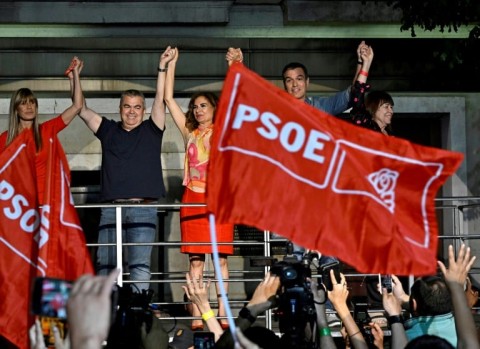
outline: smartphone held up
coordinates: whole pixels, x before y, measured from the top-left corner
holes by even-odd
[[[333,270],[337,282],[341,281],[340,280],[340,273],[339,262],[335,261],[322,265],[321,268],[322,282],[325,286],[326,290],[331,291],[333,290],[333,280],[331,279],[330,270]]]
[[[392,276],[390,274],[384,275],[379,274],[379,282],[382,291],[384,287],[387,291],[387,293],[391,293],[393,290]]]
[[[67,302],[72,287],[72,283],[73,282],[54,278],[45,277],[45,278],[40,277],[35,279],[33,288],[32,301],[32,312],[36,315],[61,319],[64,320],[67,318]]]
[[[214,333],[213,332],[201,331],[198,331],[194,332],[194,349],[213,349],[215,345]]]

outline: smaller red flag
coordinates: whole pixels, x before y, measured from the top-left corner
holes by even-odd
[[[49,147],[49,157],[48,157],[44,204],[41,209],[42,217],[46,217],[49,224],[44,231],[48,240],[44,240],[45,236],[41,236],[39,253],[40,258],[47,263],[47,276],[70,280],[74,280],[84,273],[95,273],[82,229],[70,190],[70,172],[65,154],[56,136],[52,135],[44,145]]]
[[[35,146],[30,132],[22,132],[0,155],[0,296],[2,303],[2,312],[0,312],[0,334],[19,348],[28,348],[28,328],[33,322],[33,318],[29,310],[31,291],[30,281],[38,274],[46,274],[45,264],[38,260],[38,246],[33,240],[40,238],[38,229],[41,219],[37,206],[37,198],[35,174]]]
[[[74,280],[84,273],[93,273],[93,268],[79,221],[70,192],[68,164],[58,139],[54,136],[44,140],[44,146],[50,149],[46,180],[45,203],[40,209],[37,204],[37,193],[35,173],[35,146],[31,132],[22,132],[0,155],[0,286],[0,299],[2,299],[2,312],[0,312],[0,334],[19,348],[28,348],[28,330],[33,322],[30,305],[32,282],[36,276],[56,277],[68,280]]]
[[[244,224],[275,232],[307,248],[318,250],[327,255],[336,256],[364,273],[392,273],[400,275],[418,275],[434,273],[436,268],[437,227],[434,199],[437,191],[447,178],[455,172],[463,158],[462,154],[418,145],[356,126],[315,109],[296,99],[266,81],[240,64],[234,64],[227,74],[217,112],[207,183],[207,206],[220,223]]]

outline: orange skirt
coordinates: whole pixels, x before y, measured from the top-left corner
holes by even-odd
[[[206,207],[183,207],[180,209],[181,239],[183,243],[190,242],[211,242],[208,215]],[[216,224],[217,243],[224,243],[233,242],[233,224]],[[211,244],[206,245],[181,245],[181,253],[198,254],[212,254],[212,249]],[[206,202],[205,193],[198,193],[186,188],[182,199],[182,203],[202,203]],[[218,245],[218,253],[232,255],[233,253],[233,245]]]

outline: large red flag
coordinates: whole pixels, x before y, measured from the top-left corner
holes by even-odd
[[[276,232],[302,246],[336,256],[361,272],[407,274],[420,275],[434,273],[436,268],[437,227],[434,200],[437,191],[447,178],[455,172],[463,158],[462,154],[418,145],[356,126],[317,110],[290,96],[240,64],[234,64],[228,72],[216,116],[215,130],[207,179],[207,207],[215,214],[218,221],[249,225]]]
[[[0,314],[0,334],[19,348],[28,348],[28,329],[33,321],[30,309],[31,285],[35,276],[47,276],[73,280],[87,272],[92,273],[93,269],[75,208],[72,203],[69,185],[69,171],[65,156],[56,136],[44,140],[44,147],[49,147],[50,153],[47,170],[45,196],[48,197],[42,208],[38,208],[35,172],[35,147],[31,132],[24,132],[0,154],[0,296],[2,302],[2,310]]]

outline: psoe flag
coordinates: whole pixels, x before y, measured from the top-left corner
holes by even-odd
[[[47,163],[47,167],[44,200],[41,211],[48,223],[43,232],[44,233],[39,241],[39,257],[44,260],[48,268],[46,272],[48,276],[70,280],[74,280],[83,274],[88,273],[93,274],[94,270],[89,251],[88,251],[84,234],[74,203],[70,188],[70,171],[64,151],[56,135],[51,135],[45,141],[45,147],[49,146],[49,155]]]
[[[37,182],[35,176],[35,148],[32,132],[22,132],[0,155],[0,298],[2,302],[2,310],[0,314],[0,334],[19,348],[28,348],[28,329],[34,321],[30,310],[31,286],[35,276],[46,276],[74,280],[84,273],[94,273],[93,267],[70,191],[70,174],[66,157],[55,134],[45,138],[43,146],[49,149],[46,179],[45,202],[42,207],[38,206]]]
[[[28,327],[33,323],[33,318],[29,308],[31,293],[31,281],[37,275],[45,274],[46,270],[45,262],[38,257],[38,245],[34,241],[39,239],[41,217],[37,204],[37,198],[35,174],[35,145],[30,132],[22,132],[0,155],[0,296],[2,307],[0,314],[0,335],[4,337],[19,348],[28,348]]]
[[[302,246],[336,256],[361,272],[426,275],[436,271],[437,227],[434,200],[436,193],[445,180],[456,171],[463,158],[462,154],[418,145],[356,126],[317,110],[290,96],[240,64],[233,64],[227,75],[216,115],[215,130],[207,179],[207,206],[219,222],[242,224],[276,232]]]

